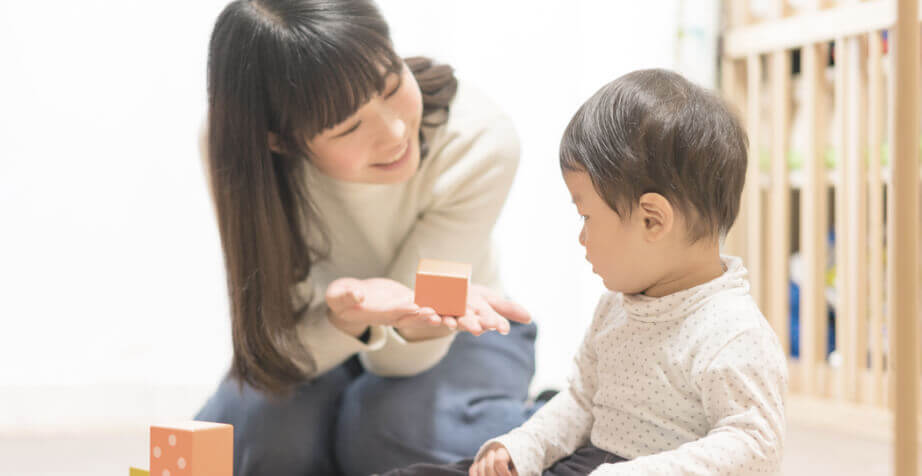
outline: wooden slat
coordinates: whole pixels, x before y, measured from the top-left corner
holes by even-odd
[[[789,51],[771,52],[772,118],[771,181],[769,207],[769,229],[768,268],[769,272],[767,309],[769,317],[782,345],[787,353],[789,347],[790,338],[789,325],[789,279],[788,266],[790,254],[790,194],[787,158],[790,128],[791,76],[791,60]]]
[[[897,475],[918,475],[919,343],[917,294],[919,290],[919,158],[919,10],[917,0],[897,0],[897,15],[893,55],[895,62],[893,70],[895,91],[899,91],[900,97],[894,104],[894,125],[892,193],[888,200],[888,312],[893,313],[894,327],[889,334],[893,358],[895,411],[894,424],[894,468]]]
[[[847,134],[847,128],[848,56],[845,52],[845,38],[838,38],[834,45],[835,63],[834,98],[836,115],[834,119],[835,129],[835,141],[836,173],[839,177],[839,183],[835,191],[835,252],[836,274],[836,301],[835,305],[836,317],[835,325],[836,339],[836,352],[841,363],[836,370],[837,378],[833,389],[835,398],[843,399],[848,397],[847,384],[852,381],[849,374],[851,368],[849,354],[851,346],[848,340],[850,336],[848,331],[852,319],[845,294],[848,288],[848,240],[849,220],[847,196],[850,192],[844,165]]]
[[[847,136],[844,168],[848,183],[848,193],[846,197],[848,222],[847,268],[842,271],[848,275],[845,300],[850,320],[847,331],[849,335],[847,357],[849,369],[846,373],[848,400],[856,401],[864,394],[859,377],[867,367],[868,316],[867,309],[868,293],[867,186],[866,147],[867,143],[866,104],[867,77],[865,68],[866,54],[861,36],[845,40],[848,78],[846,95],[848,104],[846,120]]]
[[[892,168],[894,149],[894,145],[896,141],[895,117],[897,97],[895,87],[896,83],[895,74],[895,68],[896,56],[894,52],[894,46],[896,41],[893,30],[889,30],[888,41],[888,54],[885,59],[889,67],[886,79],[887,83],[887,142],[889,146],[889,161],[888,172],[884,179],[886,185],[885,189],[885,202],[893,198],[892,185]],[[887,344],[887,349],[885,353],[886,365],[884,376],[884,403],[891,411],[895,412],[895,398],[892,391],[896,388],[894,380],[895,374],[893,363],[894,359],[891,334],[895,328],[892,310],[886,300],[884,306],[886,311],[884,315]],[[885,299],[890,287],[889,281],[890,277],[890,271],[885,263],[884,275]],[[889,228],[888,220],[891,212],[889,204],[885,204],[884,220],[885,226]],[[884,252],[889,257],[889,249],[885,247]],[[890,230],[885,228],[885,244],[886,242],[886,235]]]
[[[884,283],[883,264],[883,183],[881,177],[881,148],[883,141],[886,100],[884,94],[884,80],[882,58],[882,43],[881,32],[875,31],[868,34],[868,134],[869,162],[868,179],[869,195],[868,199],[869,217],[869,274],[868,292],[870,327],[869,342],[871,386],[872,390],[870,404],[883,405],[883,343],[882,339],[883,313],[883,287]]]
[[[746,107],[746,79],[745,62],[723,58],[721,62],[721,88],[726,99],[733,109],[735,113],[741,115],[740,120],[745,124],[746,116],[744,112]],[[746,219],[745,193],[741,198],[740,209],[733,227],[729,230],[724,242],[723,252],[730,255],[745,256],[746,250],[745,225],[741,225]]]
[[[824,364],[826,349],[826,302],[825,298],[826,236],[827,221],[825,167],[823,156],[825,144],[824,100],[826,96],[825,65],[826,49],[824,45],[808,45],[802,49],[802,79],[804,83],[803,107],[807,118],[806,122],[805,169],[806,176],[801,196],[801,219],[800,230],[804,275],[800,293],[800,354],[803,389],[804,394],[814,395],[822,393],[817,369]]]
[[[739,27],[748,24],[750,21],[749,2],[732,1],[724,2],[724,4],[727,9],[728,26],[732,28],[735,27]]]
[[[825,42],[844,37],[865,34],[870,31],[884,29],[894,24],[895,18],[891,1],[878,0],[838,6],[821,11],[804,13],[777,21],[771,21],[730,29],[725,36],[725,54],[732,58],[738,58],[806,45]]]
[[[764,310],[762,287],[762,277],[764,273],[762,255],[762,210],[761,189],[759,184],[760,174],[760,133],[761,81],[762,69],[760,56],[754,55],[747,58],[747,124],[750,148],[745,189],[747,210],[746,214],[747,260],[750,272],[751,294],[758,305]]]

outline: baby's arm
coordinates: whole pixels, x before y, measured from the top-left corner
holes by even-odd
[[[571,375],[569,388],[559,393],[520,427],[507,434],[486,442],[474,460],[478,460],[493,443],[499,443],[507,449],[519,476],[537,475],[557,461],[569,455],[588,443],[593,421],[591,401],[597,387],[597,357],[591,342],[600,326],[604,314],[608,309],[607,298],[603,297],[596,310],[592,325],[587,332],[575,358],[575,369]]]
[[[477,459],[481,457],[485,449],[493,443],[499,443],[507,449],[519,476],[537,475],[556,461],[570,455],[578,448],[587,445],[592,424],[592,415],[588,408],[579,403],[580,397],[576,396],[571,388],[560,393],[552,399],[523,425],[509,433],[487,442],[478,454]]]
[[[741,333],[720,350],[708,366],[694,378],[702,399],[711,429],[705,437],[685,444],[674,450],[637,458],[629,462],[602,465],[590,474],[597,476],[632,474],[680,474],[699,475],[767,473],[774,474],[780,472],[784,432],[784,409],[783,400],[787,377],[785,358],[773,334],[766,328],[754,328]]]

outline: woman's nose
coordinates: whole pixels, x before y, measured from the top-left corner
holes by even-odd
[[[406,124],[403,120],[396,116],[389,124],[389,130],[391,134],[395,139],[399,139],[401,140],[406,137],[407,128]]]
[[[407,125],[399,113],[399,112],[384,104],[383,103],[379,109],[379,115],[384,129],[388,137],[388,142],[398,142],[405,138],[407,134]]]
[[[579,242],[584,248],[586,245],[586,236],[585,227],[582,227],[579,234]]]

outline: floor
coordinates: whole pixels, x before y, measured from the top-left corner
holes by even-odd
[[[57,475],[80,476],[126,475],[131,465],[147,468],[147,438],[144,427],[127,434],[109,434],[89,438],[77,435],[48,438],[36,437],[15,438],[8,436],[0,436],[0,475],[19,476],[46,476]],[[835,474],[839,476],[860,475],[886,475],[890,473],[891,459],[889,444],[879,441],[859,439],[829,432],[790,425],[785,460],[782,474],[788,476],[813,476],[819,474]]]

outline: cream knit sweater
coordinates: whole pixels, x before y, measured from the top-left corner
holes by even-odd
[[[403,376],[417,374],[434,366],[447,352],[454,336],[407,343],[391,326],[372,326],[370,339],[365,343],[336,329],[326,317],[325,290],[329,283],[340,277],[368,278],[385,277],[413,287],[417,263],[421,257],[471,263],[473,267],[472,282],[500,290],[497,258],[491,243],[491,232],[510,189],[519,160],[519,143],[511,122],[496,106],[475,90],[461,83],[445,124],[422,129],[430,148],[415,175],[407,182],[389,185],[350,183],[334,180],[308,164],[306,186],[327,233],[330,246],[328,258],[314,263],[310,277],[295,287],[296,298],[309,306],[296,331],[314,362],[297,362],[310,375],[322,374],[357,353],[368,371],[385,376]]]

